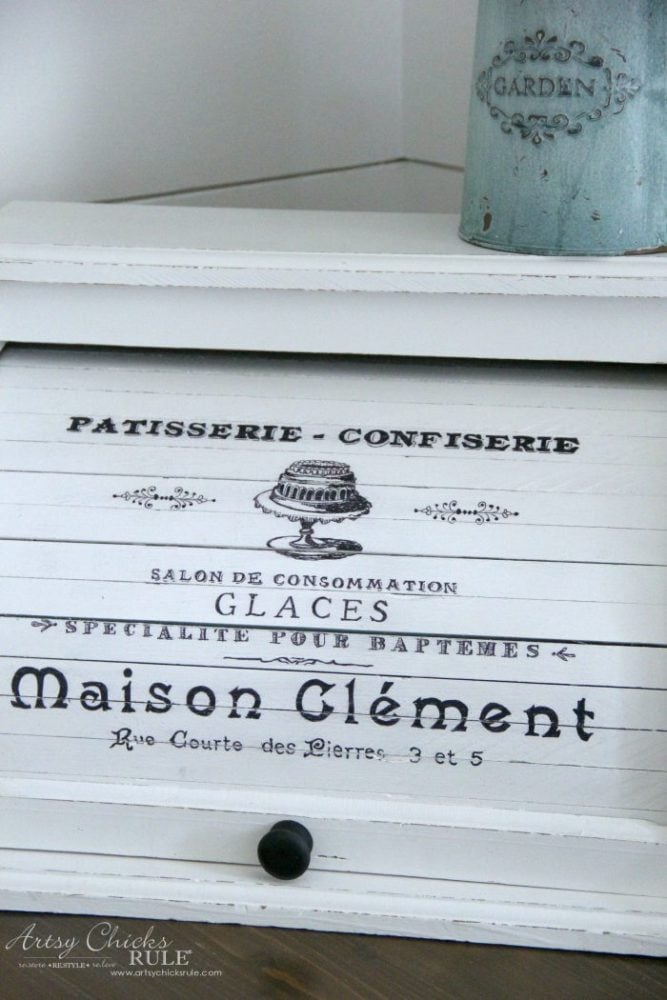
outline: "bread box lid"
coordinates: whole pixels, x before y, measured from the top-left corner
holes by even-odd
[[[0,279],[3,283],[0,318],[4,337],[17,341],[376,355],[537,359],[662,363],[666,356],[664,330],[667,263],[663,254],[613,258],[549,258],[501,254],[469,246],[457,237],[458,218],[452,215],[168,207],[140,205],[17,202],[0,209]]]

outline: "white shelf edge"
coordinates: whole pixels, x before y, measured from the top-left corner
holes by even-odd
[[[348,262],[304,262],[277,263],[270,259],[240,261],[236,258],[222,263],[194,265],[121,263],[84,263],[67,261],[16,261],[3,257],[0,248],[0,281],[55,284],[116,285],[127,286],[304,291],[443,294],[472,295],[667,298],[667,277],[632,277],[496,273],[492,275],[453,269],[449,261],[447,267],[428,269],[423,261],[378,261],[376,267],[359,265],[355,268]]]
[[[131,205],[92,205],[28,202],[11,204],[0,211],[0,280],[17,282],[355,292],[402,292],[431,294],[667,298],[667,257],[661,254],[623,257],[540,257],[499,253],[470,246],[457,237],[457,216],[408,213],[350,212],[196,208]]]
[[[486,295],[348,294],[314,291],[115,286],[111,285],[5,282],[0,294],[0,335],[10,342],[146,348],[310,354],[376,355],[412,358],[453,358],[648,364],[666,364],[665,308],[658,298]]]

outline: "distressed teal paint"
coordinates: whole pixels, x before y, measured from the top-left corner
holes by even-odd
[[[473,86],[471,100],[461,237],[470,242],[499,250],[544,254],[612,255],[663,248],[667,243],[667,0],[480,0]]]

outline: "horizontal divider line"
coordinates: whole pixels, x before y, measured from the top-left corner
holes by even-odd
[[[436,727],[432,716],[423,716],[423,725],[417,726],[413,724],[406,728],[417,728],[422,732],[415,735],[415,739],[422,738],[424,734],[434,732],[446,732],[450,736],[457,731],[467,733],[467,729],[456,730],[462,719],[458,717],[445,719],[446,725],[442,727]],[[621,733],[640,733],[652,735],[667,735],[667,729],[657,728],[627,726],[595,725],[587,722],[588,731],[592,733],[602,732]],[[261,715],[301,715],[294,707],[285,707],[266,705],[262,704],[259,710]],[[223,715],[235,708],[233,702],[226,703],[218,702],[213,710],[206,718],[210,720],[212,716]],[[130,713],[122,711],[116,714],[141,714],[141,708],[147,705],[149,701],[138,698],[132,698],[132,705],[137,707]],[[187,703],[169,699],[171,703],[168,711],[159,711],[147,714],[162,715],[167,715],[172,709],[187,708]],[[343,718],[348,716],[349,712],[345,710],[332,710],[327,716],[334,723]],[[502,721],[511,727],[526,727],[527,723],[525,719],[511,719],[507,718]],[[415,718],[414,712],[406,715],[396,711],[395,716],[400,722],[409,722]],[[577,724],[564,721],[559,718],[558,725],[559,729],[572,730],[577,729]],[[371,712],[366,712],[355,709],[354,716],[360,720],[371,720]],[[483,724],[481,719],[473,716],[466,716],[464,725]],[[74,705],[79,701],[78,696],[68,696],[63,699],[67,707]],[[124,705],[124,699],[109,697],[106,701],[112,705]],[[10,693],[0,693],[0,699],[8,699],[14,696]],[[88,709],[89,717],[100,711],[99,707],[95,709]],[[548,723],[535,722],[537,727],[548,727]],[[540,732],[536,732],[535,738],[547,738]],[[43,710],[48,712],[51,719],[50,710],[55,710],[52,705]],[[246,711],[245,706],[241,706],[236,709],[240,713]],[[194,712],[195,719],[203,717],[198,713]],[[17,731],[16,736],[30,735]],[[96,681],[82,682],[82,684],[98,683]],[[53,695],[45,695],[44,698],[55,698]],[[379,726],[379,730],[393,727]],[[113,719],[107,719],[108,723],[115,721],[115,715]],[[63,711],[67,708],[59,708],[54,711]],[[502,732],[491,735],[504,736]],[[62,734],[64,739],[70,734]],[[404,727],[396,732],[403,732]],[[60,734],[45,734],[55,736]],[[217,718],[211,721],[218,722]],[[97,739],[100,737],[89,737]]]
[[[555,768],[575,768],[584,770],[654,774],[667,774],[667,769],[653,768],[639,768],[559,762],[487,759],[483,763],[503,766],[533,766]],[[14,733],[0,731],[0,737],[9,737],[13,739],[22,738],[42,740],[47,739],[68,740],[109,743],[109,736],[89,736],[83,735],[32,733]],[[403,761],[409,761],[410,754],[395,754],[388,752],[383,762],[392,760]],[[262,753],[261,746],[244,744],[243,752],[248,751]],[[169,741],[163,740],[155,740],[155,746],[170,746]],[[343,760],[343,758],[317,758],[321,765],[322,760]],[[212,735],[201,739],[216,739]],[[294,754],[297,760],[306,759]],[[377,766],[377,760],[369,762]],[[79,773],[76,779],[80,779]]]
[[[124,546],[138,548],[149,548],[199,550],[226,552],[272,554],[265,546],[228,546],[198,543],[153,542],[143,541],[139,542],[126,540],[114,541],[94,539],[60,538],[40,538],[33,536],[0,536],[0,543],[33,543],[63,545]],[[588,560],[571,560],[518,557],[482,556],[458,555],[449,553],[437,554],[416,554],[408,552],[374,552],[365,550],[362,555],[373,558],[402,558],[414,560],[439,560],[526,563],[565,565],[603,566],[663,568],[663,564],[594,561]]]
[[[479,449],[456,449],[453,454],[444,446],[440,449],[433,449],[416,455],[408,448],[408,456],[401,452],[402,457],[420,458],[434,463],[446,453],[451,461],[504,463],[508,465],[518,463],[529,467],[537,464],[539,456],[535,453],[517,453],[518,457],[509,457],[504,454],[478,454]],[[150,448],[175,451],[204,452],[216,452],[220,455],[248,457],[248,449],[227,444],[178,444],[171,442],[164,443],[164,438],[156,438],[156,443],[151,442]],[[6,438],[0,437],[0,443],[20,445],[33,444],[47,447],[92,447],[97,443],[86,439],[55,439]],[[649,457],[643,463],[614,461],[586,461],[585,469],[635,469],[641,471],[655,470],[657,462]],[[360,455],[360,452],[345,446],[325,448],[319,440],[311,447],[316,448],[320,456]],[[274,442],[271,449],[271,455],[297,454],[310,449],[307,438],[296,443],[300,447],[277,447]],[[136,442],[112,441],[104,440],[100,447],[117,448],[134,448],[138,455],[140,447],[147,447]],[[573,469],[572,459],[554,457],[552,452],[549,457],[549,467],[566,465]]]
[[[407,483],[372,483],[366,480],[363,488],[420,491],[436,491],[452,493],[471,493],[476,494],[481,491],[499,494],[509,493],[527,497],[540,496],[555,498],[563,496],[572,496],[587,499],[594,497],[624,500],[631,496],[634,501],[657,499],[663,499],[664,493],[649,494],[645,493],[639,494],[635,492],[619,493],[558,489],[557,491],[544,489],[540,490],[505,486],[493,487],[486,485],[475,486],[419,484]],[[228,476],[224,477],[205,475],[200,472],[192,473],[175,473],[121,472],[63,470],[8,468],[0,468],[0,474],[15,475],[36,475],[67,476],[83,478],[102,477],[117,481],[120,475],[125,479],[158,480],[173,481],[177,479],[187,479],[192,482],[235,483],[255,484],[259,486],[275,481],[271,479],[257,479],[250,477]]]
[[[612,532],[616,535],[622,532],[627,532],[659,534],[667,533],[667,528],[655,525],[647,526],[601,524],[581,524],[565,522],[512,521],[503,519],[493,525],[496,530],[522,531],[549,528],[561,531]],[[55,502],[13,499],[0,501],[0,507],[36,508],[67,512],[75,510],[114,512],[124,516],[134,515],[136,508],[125,507],[113,502],[101,503],[88,503],[67,501]],[[213,516],[219,520],[223,517],[235,519],[242,517],[259,518],[262,513],[250,507],[241,510],[207,507],[196,507],[187,512],[195,513],[199,516]],[[369,525],[385,522],[389,524],[408,524],[414,527],[430,528],[434,520],[447,520],[443,518],[430,517],[430,522],[426,522],[423,518],[372,514],[367,523]],[[153,513],[166,513],[171,515],[172,511],[166,508],[156,508]],[[473,522],[460,521],[458,527],[472,526]],[[646,564],[659,566],[665,564]]]
[[[109,621],[127,624],[143,624],[179,627],[198,627],[239,629],[267,631],[285,631],[315,633],[323,632],[329,634],[344,633],[356,635],[392,637],[407,636],[413,638],[469,639],[487,641],[501,641],[535,643],[634,648],[667,649],[667,643],[656,643],[584,639],[486,635],[449,633],[396,631],[303,626],[279,625],[258,625],[241,622],[203,622],[116,618],[87,615],[62,615],[35,613],[22,613],[0,612],[0,618],[39,619],[90,621],[104,622]]]
[[[258,585],[256,589],[257,593],[280,594],[288,595],[295,593],[304,594],[319,593],[324,590],[333,595],[358,595],[358,599],[365,595],[374,596],[383,595],[398,599],[404,598],[409,599],[439,598],[443,600],[467,600],[500,602],[507,601],[556,604],[615,605],[631,607],[663,607],[662,602],[636,601],[602,600],[571,597],[539,597],[523,595],[482,594],[472,593],[463,595],[457,594],[410,592],[398,592],[383,590],[356,589],[350,590],[329,587],[311,588],[292,587],[283,589],[277,586]],[[183,584],[169,583],[147,580],[110,580],[94,578],[73,578],[30,576],[13,576],[0,574],[0,579],[49,582],[100,583],[139,586],[165,587],[182,586]],[[237,586],[233,584],[195,584],[196,587],[212,587]],[[244,586],[236,589],[249,589]]]
[[[82,775],[78,773],[74,778],[69,774],[54,771],[45,779],[43,771],[35,772],[28,770],[6,772],[5,777],[11,778],[47,780],[51,782],[104,782],[115,786],[128,784],[135,788],[135,784],[130,777],[119,778],[118,773],[108,774]],[[648,815],[659,817],[667,816],[667,808],[632,807],[629,811],[626,806],[603,805],[597,808],[605,810],[603,815],[614,813],[623,819],[634,819],[636,814],[641,814],[638,819],[643,819]],[[532,805],[554,810],[561,813],[569,810],[590,809],[590,802],[555,802],[532,799]],[[514,809],[523,799],[501,799],[494,797],[469,794],[465,796],[465,806],[472,802],[486,804],[491,803],[491,808],[499,808],[499,801]],[[254,784],[250,787],[245,783],[227,782],[225,787],[233,791],[242,791],[247,794],[249,789],[260,792],[275,791],[275,784]],[[193,778],[179,778],[177,783],[196,787],[203,786],[205,790],[220,790],[219,782]],[[451,795],[443,794],[435,796],[431,794],[428,798],[429,805],[436,803],[461,805],[462,799],[461,795]],[[151,784],[173,787],[175,778],[152,774],[149,779]],[[368,796],[368,792],[356,792],[352,789],[335,786],[331,791],[358,797],[363,795],[364,801]],[[286,789],[287,792],[310,792],[322,790],[298,785]],[[396,796],[397,802],[406,799],[414,801],[415,796],[409,796],[404,793]],[[599,813],[586,812],[582,815],[599,816]],[[651,818],[651,822],[659,822]],[[49,798],[48,802],[55,801]]]
[[[54,386],[40,386],[10,387],[2,386],[4,392],[44,392],[69,391],[81,395],[110,396],[112,402],[114,397],[127,395],[136,397],[136,401],[139,406],[146,396],[156,396],[165,400],[165,405],[170,405],[170,398],[190,400],[214,399],[219,408],[221,400],[233,400],[265,402],[275,402],[275,395],[240,394],[224,395],[209,393],[169,393],[147,390],[81,386],[74,389],[60,389]],[[426,402],[419,400],[392,400],[385,398],[292,396],[289,401],[291,405],[315,403],[320,405],[330,403],[336,406],[346,403],[368,407],[372,405],[386,405],[392,402],[397,406],[409,408],[438,407],[438,417],[443,412],[445,405],[451,409],[470,409],[466,417],[474,417],[476,409],[484,411],[485,407],[473,402]],[[150,439],[163,442],[162,447],[177,446],[175,442],[181,438],[191,441],[215,440],[229,442],[219,447],[230,448],[233,441],[250,442],[249,452],[257,444],[268,443],[245,436],[238,436],[232,432],[228,435],[190,434],[184,429],[181,434],[149,433],[144,429],[131,433],[123,429],[99,432],[101,441],[108,441],[110,436]],[[525,410],[530,415],[535,411],[574,412],[582,416],[591,413],[596,416],[620,413],[640,416],[655,415],[667,415],[667,410],[649,410],[642,408],[634,410],[615,410],[551,405],[524,405],[493,403],[485,405],[510,410],[516,414]],[[253,421],[238,416],[234,413],[224,413],[221,420],[219,413],[201,419],[197,414],[162,419],[164,425],[172,418],[187,427],[190,423],[220,424],[234,426],[253,426]],[[630,433],[602,427],[593,429],[592,435],[598,440],[627,441],[635,440],[656,441],[664,440],[667,434],[655,433]],[[20,410],[13,407],[0,410],[0,421],[4,417],[43,417],[67,421],[71,419],[72,414],[63,410]],[[444,445],[423,447],[412,445],[397,446],[387,445],[385,454],[394,454],[398,451],[414,450],[418,453],[448,450]],[[340,428],[340,421],[335,422],[329,417],[321,422],[308,424],[312,428],[324,429],[333,434]],[[79,433],[75,439],[62,438],[73,443],[91,443],[90,430]],[[509,447],[501,450],[511,454],[533,454]],[[422,414],[415,414],[410,430],[419,434],[424,428],[419,429],[413,425]],[[362,431],[369,425],[358,418],[352,422],[361,425]],[[179,377],[192,377],[192,373],[185,371]],[[121,421],[116,421],[121,428],[124,422],[134,418],[125,418]],[[463,452],[479,450],[474,448],[462,448]],[[488,388],[488,383],[480,383],[479,388]],[[486,432],[468,431],[459,433],[482,433]],[[516,436],[509,433],[503,436],[512,437]],[[175,403],[173,409],[183,404]],[[133,404],[134,400],[122,400]],[[93,419],[98,419],[99,411]],[[315,373],[314,378],[322,377]],[[440,431],[444,435],[450,432]],[[203,412],[203,404],[199,412]]]
[[[627,900],[628,896],[641,896],[642,900],[655,900],[662,904],[663,897],[642,893],[613,890],[599,887],[593,889],[559,885],[547,885],[531,883],[504,882],[486,878],[483,884],[476,880],[440,875],[433,876],[393,871],[389,872],[381,868],[371,869],[356,867],[320,867],[315,863],[311,863],[308,870],[326,875],[336,874],[370,878],[386,878],[391,875],[406,881],[422,882],[427,886],[441,883],[480,887],[489,885],[493,887],[536,891],[565,892],[569,895],[578,894],[586,898],[586,904],[575,908],[586,916],[590,911],[590,895]],[[131,859],[186,862],[206,865],[222,873],[226,868],[243,869],[260,873],[260,864],[238,860],[221,861],[208,857],[190,856],[186,858],[178,858],[157,854],[133,854]],[[98,850],[94,851],[70,850],[67,855],[84,856],[93,855],[102,857],[117,858],[118,854]],[[48,870],[49,875],[80,875],[78,871],[73,873],[68,869],[61,869],[52,864]],[[105,879],[123,879],[114,871],[102,871],[98,874]],[[39,848],[39,854],[59,855],[66,852],[50,849]],[[69,961],[90,960],[90,952],[83,956],[68,956]],[[523,904],[523,913],[528,907],[533,908],[538,904],[531,902]],[[326,855],[314,855],[316,860],[328,860]],[[488,898],[471,900],[488,905]],[[658,919],[663,915],[662,907],[660,913],[655,915]],[[6,866],[1,866],[0,871],[5,871]],[[386,821],[387,825],[391,826],[391,821]],[[425,899],[434,898],[426,895]],[[132,875],[133,880],[139,876]],[[152,878],[148,875],[141,878]],[[219,886],[221,880],[216,880]]]
[[[564,404],[560,402],[542,403],[505,403],[501,398],[481,406],[477,400],[459,399],[445,404],[440,400],[429,400],[410,398],[391,400],[387,397],[345,396],[336,394],[324,396],[299,395],[290,397],[290,404],[315,403],[378,405],[395,402],[402,407],[433,408],[442,413],[445,405],[453,409],[468,409],[470,413],[491,406],[497,410],[508,410],[518,414],[525,410],[529,416],[534,412],[572,413],[605,417],[609,415],[667,415],[667,407],[659,407],[636,405],[629,408],[623,406]],[[537,384],[541,392],[550,389],[556,392],[568,391],[573,392],[622,393],[625,399],[629,393],[663,394],[666,386],[644,387],[633,385],[628,389],[624,386],[591,384],[573,385],[566,382],[546,383],[527,377],[519,381],[513,379],[465,378],[452,379],[433,376],[434,359],[406,359],[401,357],[398,361],[399,374],[389,371],[390,380],[404,386],[410,381],[416,382],[423,378],[425,364],[429,367],[432,380],[429,384],[434,387],[447,383],[448,388],[461,387],[477,395],[481,389],[503,390],[522,389],[534,391]],[[190,392],[179,390],[132,388],[128,389],[121,385],[109,386],[107,381],[103,385],[87,384],[71,387],[63,385],[8,384],[2,379],[3,369],[0,360],[0,387],[5,394],[13,392],[57,392],[61,393],[107,395],[113,397],[136,396],[139,403],[145,396],[156,396],[168,402],[172,400],[212,399],[222,407],[229,400],[250,400],[260,402],[275,402],[276,393],[259,394],[255,392]],[[337,385],[341,372],[331,375],[332,361],[322,361],[322,355],[312,354],[305,358],[296,352],[278,364],[284,371],[276,375],[267,369],[267,352],[256,352],[251,360],[251,367],[263,369],[258,376],[264,381],[284,384],[285,375],[292,380],[298,379],[305,386],[311,379]],[[179,361],[169,368],[138,368],[106,365],[105,372],[125,380],[130,373],[145,380],[148,374],[163,380],[165,376],[183,381],[184,377],[211,380],[218,378],[221,372],[213,373],[200,367],[195,369],[178,367]],[[347,368],[344,376],[353,378],[360,383],[367,382],[368,372],[361,376],[360,370],[371,365],[377,368],[377,358],[352,360],[346,355],[334,356],[333,366]],[[21,415],[50,416],[70,416],[62,411],[20,411],[0,409],[0,415],[17,413]],[[53,365],[45,369],[50,372],[78,374],[78,365]],[[237,363],[234,367],[241,370],[241,378],[254,382],[258,375],[257,371],[242,370],[244,366]],[[44,367],[9,365],[5,362],[5,372],[9,369],[44,372]],[[311,371],[302,374],[294,369],[297,359],[299,365],[311,366]],[[605,437],[622,437],[619,432],[607,432]],[[110,348],[114,351],[136,350],[132,348]],[[241,419],[227,420],[223,422],[244,423]],[[216,355],[215,351],[209,350],[198,353]],[[194,422],[197,418],[184,418],[188,422]],[[239,351],[233,353],[238,363]],[[407,380],[405,376],[406,367],[410,371]],[[275,366],[275,358],[270,361]]]
[[[250,671],[264,673],[282,673],[291,675],[316,673],[344,677],[358,677],[358,672],[374,665],[359,664],[355,670],[322,669],[330,663],[314,663],[308,669],[287,663],[283,667],[259,666],[249,666],[246,662],[226,664],[208,664],[160,661],[116,660],[93,658],[38,656],[30,655],[0,654],[0,659],[44,661],[66,665],[73,663],[174,668],[179,670]],[[372,673],[361,675],[371,678],[392,678],[398,680],[407,680],[458,683],[476,683],[523,686],[575,688],[579,690],[593,689],[598,690],[644,691],[667,693],[667,688],[646,686],[602,684],[586,682],[564,682],[481,677],[463,677],[443,675],[399,674],[375,668]],[[244,661],[244,657],[224,656],[225,659]]]

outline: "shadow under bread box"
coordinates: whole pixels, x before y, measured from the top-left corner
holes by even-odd
[[[0,633],[2,637],[0,907],[222,921],[659,955],[667,953],[667,703],[664,533],[667,394],[664,373],[665,263],[658,257],[594,260],[505,257],[458,243],[454,217],[17,204],[0,211],[1,425]]]

